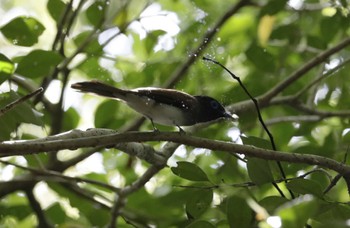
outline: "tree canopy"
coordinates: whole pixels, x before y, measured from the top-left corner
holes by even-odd
[[[347,158],[350,140],[350,80],[348,80],[350,67],[350,1],[296,0],[235,0],[219,1],[197,0],[131,0],[127,1],[107,0],[59,0],[33,1],[0,1],[0,127],[0,226],[7,227],[261,227],[348,227],[350,219],[349,195],[350,191],[350,166]],[[184,128],[186,134],[178,133],[176,127],[157,125],[159,132],[153,132],[152,123],[121,102],[88,94],[79,93],[70,87],[73,82],[97,80],[119,88],[159,87],[176,89],[190,94],[214,97],[230,112],[238,116],[236,122],[221,120]]]

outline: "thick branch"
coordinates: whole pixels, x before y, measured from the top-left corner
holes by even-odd
[[[156,133],[158,132],[130,132],[121,134],[108,132],[102,135],[99,129],[99,135],[87,137],[77,138],[57,139],[52,141],[48,140],[37,140],[3,142],[0,146],[0,156],[7,156],[33,154],[44,152],[55,151],[65,149],[76,149],[84,147],[109,146],[114,144],[130,142],[163,141],[169,141],[183,144],[194,147],[220,151],[224,151],[235,154],[243,154],[247,156],[262,158],[263,159],[305,164],[322,166],[336,171],[341,174],[350,173],[350,167],[334,160],[320,156],[307,154],[299,154],[268,150],[246,145],[240,145],[228,142],[207,139],[170,132]],[[88,130],[90,135],[94,130]]]

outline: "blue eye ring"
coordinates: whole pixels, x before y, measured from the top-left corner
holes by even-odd
[[[213,101],[210,102],[210,104],[213,109],[217,109],[219,107],[219,103],[213,100]]]

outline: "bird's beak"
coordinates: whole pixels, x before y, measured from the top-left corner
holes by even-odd
[[[238,119],[238,116],[234,114],[232,116],[230,113],[226,112],[224,116],[224,118],[229,119],[232,121],[234,121]]]

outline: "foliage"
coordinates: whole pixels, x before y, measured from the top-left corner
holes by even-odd
[[[147,131],[152,129],[152,125],[121,103],[89,95],[78,94],[69,87],[75,81],[96,79],[121,88],[155,87],[171,87],[193,94],[205,94],[216,98],[240,117],[236,123],[220,122],[196,130],[193,134],[200,137],[271,149],[271,141],[258,119],[249,97],[228,73],[212,63],[200,59],[204,56],[217,60],[237,75],[253,96],[257,97],[264,121],[273,136],[277,149],[286,153],[315,154],[347,164],[346,156],[349,147],[350,85],[348,78],[349,67],[350,3],[346,1],[287,1],[275,0],[257,1],[251,0],[208,1],[162,0],[155,1],[51,0],[30,2],[17,0],[1,2],[0,41],[0,109],[41,86],[46,92],[0,115],[1,141],[43,138],[76,128],[106,128],[124,131],[134,130]],[[143,147],[170,156],[166,164],[159,166],[128,155],[126,147],[106,148],[82,148],[76,151],[60,151],[20,156],[9,156],[1,159],[0,208],[0,226],[11,227],[53,226],[102,227],[106,226],[133,227],[301,227],[307,225],[313,227],[346,227],[350,218],[349,196],[346,181],[333,170],[304,163],[295,164],[282,162],[284,177],[275,161],[259,158],[236,156],[217,150],[207,150],[165,142],[142,143]],[[176,129],[159,125],[160,132]]]

